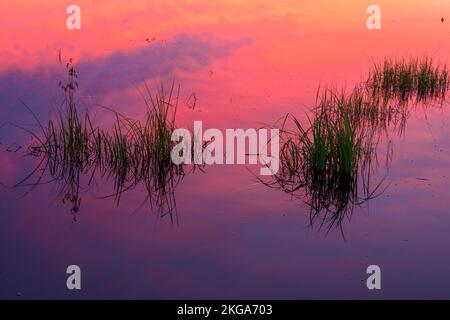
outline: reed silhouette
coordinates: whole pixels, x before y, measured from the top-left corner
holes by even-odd
[[[173,223],[176,219],[176,203],[174,193],[175,188],[184,176],[186,172],[183,164],[177,165],[171,161],[170,153],[174,144],[171,140],[172,133],[175,129],[175,121],[178,102],[179,88],[175,88],[174,83],[167,92],[162,85],[156,93],[152,93],[147,85],[140,92],[144,100],[146,111],[143,121],[134,120],[108,107],[101,106],[114,114],[115,121],[113,127],[109,130],[95,126],[88,112],[81,114],[77,108],[76,94],[78,86],[76,70],[70,62],[66,65],[68,77],[66,83],[59,83],[65,95],[63,106],[58,109],[56,120],[49,120],[47,124],[43,125],[30,107],[26,106],[42,130],[39,134],[32,133],[34,139],[27,149],[27,155],[39,158],[39,163],[24,179],[18,182],[16,186],[29,185],[33,187],[39,184],[47,173],[57,185],[62,201],[71,203],[71,212],[75,221],[81,205],[80,188],[89,188],[98,176],[114,182],[114,193],[105,197],[113,197],[119,203],[123,194],[142,184],[146,190],[146,197],[152,208],[162,216],[169,215]],[[81,176],[88,177],[86,185],[82,186]]]
[[[334,227],[342,228],[343,221],[350,218],[356,207],[381,194],[384,190],[383,179],[373,184],[371,176],[379,166],[378,146],[389,130],[404,134],[405,126],[413,108],[418,105],[444,105],[450,82],[446,67],[435,64],[430,57],[397,61],[385,59],[382,63],[374,64],[367,80],[357,85],[353,90],[321,88],[317,91],[316,102],[306,124],[290,113],[284,117],[280,126],[280,171],[268,181],[259,180],[269,187],[278,188],[291,195],[302,199],[310,208],[310,220],[311,226],[317,221],[329,231]],[[81,205],[80,191],[91,187],[97,178],[103,178],[114,182],[114,192],[104,197],[113,197],[119,205],[124,193],[141,185],[145,186],[146,198],[152,209],[162,216],[169,215],[172,222],[176,221],[176,202],[174,191],[187,172],[185,164],[174,164],[171,159],[171,152],[175,144],[171,139],[174,130],[180,90],[173,83],[167,92],[162,85],[154,94],[146,84],[141,92],[146,112],[143,121],[132,119],[106,106],[101,107],[114,115],[114,124],[109,130],[94,125],[88,112],[80,113],[77,107],[78,76],[71,60],[66,66],[68,79],[60,84],[65,96],[64,102],[57,112],[56,118],[43,125],[30,107],[24,104],[39,126],[41,132],[35,133],[23,127],[33,138],[32,143],[26,147],[26,155],[39,158],[38,164],[27,176],[15,185],[33,188],[41,183],[44,176],[48,175],[57,183],[60,197],[71,204],[71,212],[75,220]],[[393,151],[391,141],[387,139],[385,162],[388,169]],[[197,169],[195,164],[190,170]]]
[[[280,127],[280,171],[269,180],[258,179],[267,186],[280,189],[294,197],[302,199],[310,208],[310,222],[311,226],[318,220],[320,228],[325,227],[328,233],[333,227],[339,227],[343,235],[343,221],[349,220],[355,208],[382,194],[387,187],[384,183],[384,177],[374,184],[371,177],[379,166],[378,146],[382,140],[386,142],[385,166],[388,171],[393,154],[392,144],[388,132],[395,131],[404,135],[406,123],[413,109],[419,104],[441,106],[445,103],[449,85],[448,72],[446,68],[434,64],[431,58],[426,57],[421,59],[416,59],[396,61],[386,60],[381,64],[376,64],[371,72],[368,80],[358,85],[350,91],[325,88],[319,88],[311,115],[304,124],[292,114],[288,114],[282,119]]]
[[[413,100],[415,102],[437,101],[441,102],[445,98],[450,85],[450,79],[447,67],[434,62],[431,57],[427,56],[420,58],[413,58],[398,60],[385,59],[382,63],[374,63],[366,84],[372,93],[372,96],[379,96],[386,100],[396,100],[400,102],[405,102]]]

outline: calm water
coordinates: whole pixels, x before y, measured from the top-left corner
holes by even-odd
[[[384,178],[385,192],[356,210],[343,224],[344,239],[340,229],[320,230],[317,225],[309,226],[309,209],[302,201],[258,183],[246,166],[211,166],[187,176],[176,188],[178,224],[159,218],[148,206],[140,207],[146,193],[139,188],[124,195],[119,206],[113,201],[98,199],[108,193],[110,182],[100,180],[90,189],[83,192],[78,221],[73,223],[67,204],[63,204],[52,183],[42,185],[25,195],[26,188],[10,189],[0,185],[0,298],[148,298],[153,299],[190,298],[450,298],[450,139],[450,112],[446,104],[441,108],[417,108],[408,120],[404,136],[393,133],[383,141],[393,141],[392,163],[387,170],[381,154],[378,169],[373,175],[375,182]],[[376,1],[382,10],[382,30],[369,31],[366,26],[368,1],[347,0],[334,3],[327,1],[181,1],[115,1],[78,0],[82,13],[82,30],[68,31],[65,26],[67,1],[1,1],[0,124],[11,122],[39,130],[19,100],[27,102],[44,122],[55,116],[55,109],[63,97],[57,83],[66,77],[58,56],[64,61],[73,58],[79,74],[81,108],[89,109],[97,124],[108,126],[111,117],[96,104],[105,104],[136,119],[145,113],[137,88],[146,80],[153,85],[174,80],[181,86],[177,125],[190,128],[195,120],[202,120],[204,127],[227,128],[252,128],[273,122],[290,112],[302,118],[313,104],[318,84],[351,87],[366,77],[372,60],[428,55],[446,63],[450,52],[450,4],[446,1]],[[17,182],[33,169],[34,159],[23,158],[22,150],[7,152],[7,148],[26,143],[29,137],[16,127],[2,126],[0,133],[0,181],[8,187]],[[374,263],[382,268],[382,291],[369,291],[366,287],[366,267]],[[82,291],[66,290],[66,267],[73,263],[82,268]],[[197,98],[195,109],[187,108],[192,92]]]

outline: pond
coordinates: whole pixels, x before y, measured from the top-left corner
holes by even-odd
[[[80,29],[67,29],[67,3],[45,0],[35,3],[2,3],[0,87],[0,298],[124,299],[179,299],[450,298],[450,139],[447,68],[449,51],[450,5],[439,1],[376,1],[381,11],[381,29],[367,28],[367,7],[372,3],[350,0],[333,3],[326,1],[167,1],[155,3],[143,0],[106,2],[78,0],[81,20]],[[225,134],[228,129],[280,130],[280,169],[272,175],[260,175],[261,162],[219,164],[173,163],[171,133],[181,127],[196,136],[194,125],[199,120],[203,129]],[[66,268],[72,264],[81,267],[82,290],[68,290]],[[373,264],[381,267],[382,290],[368,290],[366,269]],[[211,147],[212,140],[199,144],[202,151]]]

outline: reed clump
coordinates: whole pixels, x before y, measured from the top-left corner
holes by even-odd
[[[339,225],[345,217],[352,213],[354,206],[374,196],[375,190],[369,188],[367,176],[370,172],[372,158],[375,151],[374,131],[362,126],[356,125],[353,110],[354,97],[341,93],[337,94],[330,90],[326,90],[318,97],[317,105],[314,109],[312,118],[308,119],[307,125],[303,125],[295,116],[289,115],[284,119],[280,136],[281,140],[280,157],[280,170],[267,185],[278,187],[289,194],[301,197],[311,208],[311,224],[318,218],[322,218],[322,225],[326,223],[328,228]],[[359,181],[363,181],[361,187]]]
[[[76,91],[78,87],[76,70],[69,64],[67,65],[68,77],[67,83],[61,86],[65,94],[63,106],[58,110],[56,120],[49,120],[46,126],[42,125],[33,113],[42,131],[42,135],[34,135],[35,139],[28,149],[28,154],[42,159],[36,169],[17,185],[29,184],[29,180],[39,172],[37,179],[32,185],[39,184],[45,173],[49,173],[53,180],[57,182],[64,200],[72,204],[71,211],[75,219],[81,203],[80,194],[81,176],[88,176],[87,187],[91,186],[96,177],[106,178],[114,181],[114,194],[110,195],[119,203],[123,193],[134,188],[141,183],[145,186],[150,204],[163,216],[169,213],[172,220],[175,207],[174,189],[185,173],[183,165],[176,165],[171,160],[170,153],[174,145],[170,138],[175,128],[175,120],[178,101],[178,93],[173,84],[167,92],[162,86],[154,95],[146,85],[142,93],[146,109],[144,121],[133,120],[107,107],[103,107],[114,114],[115,119],[112,129],[106,130],[94,125],[88,112],[81,114],[77,108]]]
[[[426,56],[422,58],[413,58],[398,60],[385,59],[382,63],[374,63],[373,69],[370,73],[366,84],[374,96],[380,96],[384,99],[395,99],[401,102],[404,102],[412,100],[416,102],[425,102],[431,100],[444,100],[450,85],[450,77],[446,66],[435,62],[431,57]]]
[[[428,57],[419,59],[395,60],[386,59],[380,64],[375,64],[366,81],[349,91],[343,90],[319,89],[314,108],[305,126],[296,117],[290,114],[284,119],[280,132],[281,145],[280,150],[280,171],[270,182],[263,182],[272,187],[280,188],[291,195],[301,197],[311,208],[311,223],[318,219],[330,229],[334,226],[342,226],[342,221],[352,213],[355,207],[376,196],[382,182],[370,187],[370,176],[374,167],[378,165],[377,147],[382,135],[389,130],[397,130],[402,134],[411,112],[411,106],[420,103],[428,103],[442,105],[446,98],[450,83],[449,75],[446,66],[441,66]],[[386,164],[388,167],[392,156],[392,146],[389,142],[386,157]]]

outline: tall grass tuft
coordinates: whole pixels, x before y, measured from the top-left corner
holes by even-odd
[[[419,59],[385,60],[380,64],[375,63],[367,80],[350,91],[342,90],[319,89],[312,115],[306,124],[302,124],[295,116],[288,114],[284,120],[280,132],[281,143],[280,154],[280,171],[272,180],[264,183],[269,186],[279,188],[292,195],[297,195],[304,199],[311,209],[311,225],[316,219],[321,219],[321,226],[327,223],[329,230],[334,226],[342,226],[342,221],[351,215],[355,207],[376,196],[381,184],[370,187],[370,176],[374,166],[373,162],[377,163],[377,146],[382,136],[381,134],[394,129],[403,134],[413,104],[436,104],[441,105],[445,102],[450,83],[449,74],[446,67],[435,63],[429,56]],[[386,162],[388,167],[392,154],[392,144],[388,143]]]
[[[385,59],[382,63],[375,63],[367,81],[367,86],[371,91],[374,96],[380,96],[384,99],[396,99],[401,102],[412,100],[416,102],[425,102],[429,100],[444,100],[450,85],[450,77],[446,66],[435,63],[431,57],[426,56],[422,58],[414,58],[398,60]]]
[[[143,184],[147,192],[147,199],[152,207],[159,212],[161,216],[169,215],[174,222],[176,210],[174,189],[185,173],[183,165],[175,165],[171,160],[170,154],[174,144],[171,140],[172,133],[175,129],[175,122],[179,91],[173,84],[167,92],[162,85],[156,93],[152,93],[146,84],[142,93],[146,109],[144,121],[133,120],[107,107],[102,107],[113,113],[115,120],[113,126],[109,131],[94,125],[88,112],[81,114],[77,108],[76,91],[78,87],[76,70],[68,63],[67,68],[68,76],[67,83],[61,85],[65,95],[64,103],[58,111],[56,120],[51,120],[44,126],[35,118],[42,130],[42,136],[37,135],[28,148],[30,155],[41,158],[38,167],[16,185],[38,185],[45,173],[49,173],[53,180],[57,182],[63,199],[72,203],[71,211],[75,220],[80,207],[81,176],[87,176],[88,180],[85,187],[91,186],[96,177],[104,177],[114,182],[114,194],[109,194],[119,203],[124,192],[134,189],[138,185]],[[29,183],[36,173],[40,173],[36,182]]]
[[[328,90],[324,90],[318,97],[316,106],[306,125],[301,123],[295,116],[291,115],[286,116],[281,129],[280,170],[273,180],[264,184],[273,187],[277,187],[290,194],[300,196],[311,207],[311,224],[317,220],[321,219],[321,226],[327,225],[329,231],[334,226],[342,226],[342,221],[352,213],[354,206],[374,197],[379,186],[370,189],[369,179],[376,142],[374,138],[373,131],[358,125],[354,117],[353,109],[355,101],[354,97]]]

